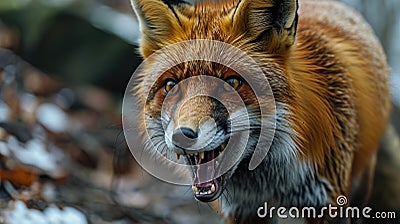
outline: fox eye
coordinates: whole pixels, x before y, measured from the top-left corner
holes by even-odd
[[[177,85],[176,87],[177,82],[173,81],[175,80],[169,79],[165,82],[164,88],[164,92],[167,94],[171,94],[173,95],[177,93],[179,88],[178,87]]]
[[[232,91],[232,87],[235,91],[237,91],[242,87],[243,83],[243,82],[240,78],[234,77],[230,78],[229,78],[225,80],[224,89],[227,91]]]

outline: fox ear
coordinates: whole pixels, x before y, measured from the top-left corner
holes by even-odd
[[[298,18],[297,10],[298,10],[298,0],[241,0],[238,4],[233,16],[233,28],[236,32],[240,32],[239,35],[244,35],[250,42],[258,44],[258,47],[264,50],[268,49],[274,51],[285,49],[294,44],[296,34]]]
[[[180,29],[181,25],[181,20],[185,18],[179,11],[174,8],[186,2],[182,1],[160,0],[131,0],[131,3],[134,10],[139,21],[140,27],[142,33],[141,44],[141,49],[142,55],[146,58],[155,51],[161,48],[168,43],[165,42],[174,38],[174,34]]]

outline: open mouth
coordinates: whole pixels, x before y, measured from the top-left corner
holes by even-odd
[[[226,144],[224,143],[214,149],[215,150],[199,152],[191,154],[185,154],[189,162],[194,168],[193,172],[194,174],[194,182],[192,186],[195,198],[200,201],[205,202],[210,202],[216,200],[222,193],[222,186],[223,178],[221,177],[214,178],[217,172],[220,167],[221,160],[216,158],[222,153],[225,148]]]

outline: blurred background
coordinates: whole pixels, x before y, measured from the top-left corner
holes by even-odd
[[[194,200],[190,187],[171,185],[153,178],[138,166],[127,148],[122,131],[121,118],[121,105],[126,86],[134,70],[141,62],[137,47],[139,35],[138,25],[128,0],[0,0],[0,223],[171,223],[221,223],[219,215],[206,204],[198,203]],[[379,154],[378,164],[371,204],[376,211],[400,211],[400,143],[398,136],[400,129],[400,21],[400,0],[342,0],[359,11],[373,27],[384,46],[392,71],[391,77],[394,109],[392,116],[393,127],[389,129]]]

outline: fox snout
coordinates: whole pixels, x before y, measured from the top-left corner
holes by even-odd
[[[182,103],[178,105],[175,111],[170,111],[170,116],[171,118],[167,125],[165,132],[166,144],[177,153],[182,154],[188,153],[189,154],[201,151],[208,151],[212,150],[226,140],[227,130],[229,126],[228,115],[226,108],[218,100],[214,99],[210,96],[196,96],[185,101],[183,98]]]

